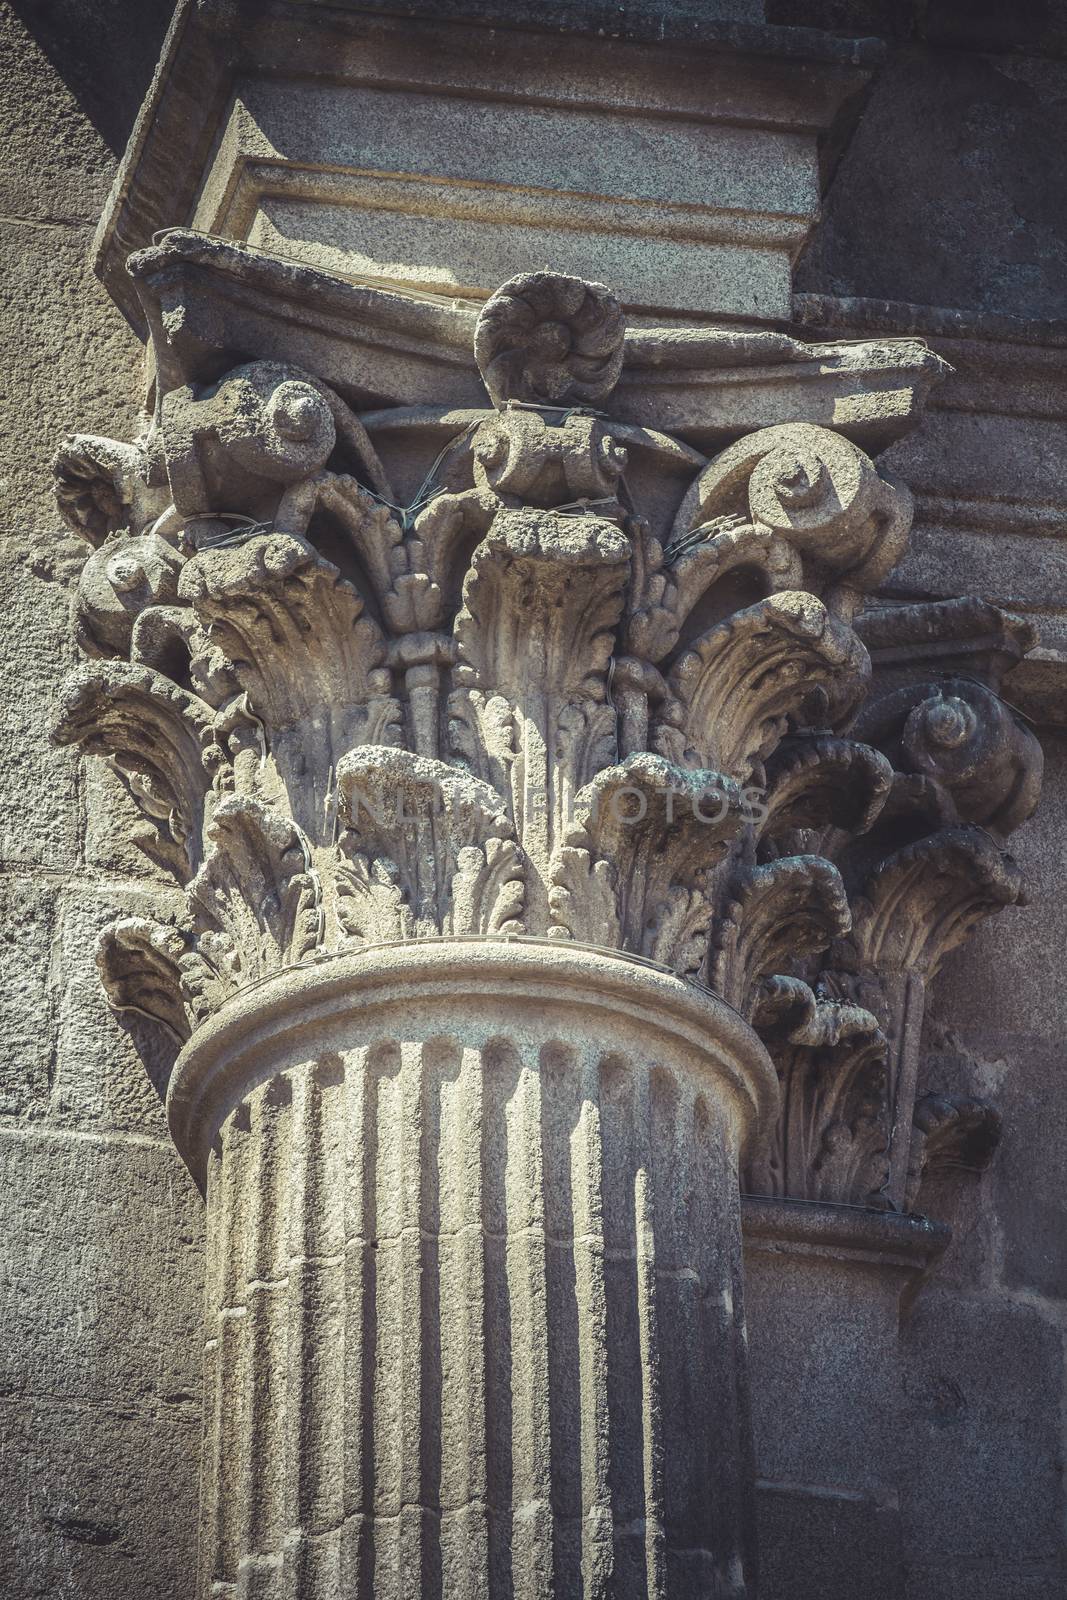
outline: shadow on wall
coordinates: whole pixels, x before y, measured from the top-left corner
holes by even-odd
[[[121,156],[155,68],[176,0],[61,0],[10,0],[11,8],[76,99],[85,116],[117,157]]]
[[[1058,321],[1067,318],[1067,8],[1061,0],[876,0],[766,0],[768,22],[812,26],[855,35],[875,33],[889,42],[890,58],[872,86],[859,127],[834,175],[821,222],[798,265],[794,287],[803,292],[876,298],[1019,318]]]
[[[1067,13],[1061,0],[1015,0],[1009,5],[1003,0],[765,0],[765,13],[768,23],[819,28],[854,35],[873,34],[890,40],[954,46],[993,51],[1053,52],[1067,48]]]

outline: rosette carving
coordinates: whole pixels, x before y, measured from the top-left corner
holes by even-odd
[[[607,399],[622,373],[624,316],[616,298],[605,285],[543,271],[513,278],[488,299],[479,316],[475,333],[475,353],[485,384],[494,405],[513,400],[551,405],[597,404]]]

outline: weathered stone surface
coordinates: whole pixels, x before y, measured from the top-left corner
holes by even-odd
[[[128,1407],[108,1407],[76,1402],[60,1403],[30,1398],[0,1400],[0,1453],[5,1465],[5,1493],[0,1504],[0,1579],[7,1593],[22,1600],[38,1600],[67,1591],[82,1600],[124,1600],[137,1591],[167,1597],[186,1594],[196,1523],[195,1423],[142,1415]]]
[[[975,50],[899,56],[881,77],[859,131],[838,170],[821,231],[798,270],[799,289],[1017,315],[1022,304],[1030,317],[1063,318],[1067,248],[1052,174],[1061,173],[1066,131],[1060,66],[1039,57],[989,59]]]
[[[0,121],[6,153],[0,184],[0,216],[54,229],[73,224],[91,228],[106,198],[113,172],[113,156],[98,132],[81,112],[75,94],[58,78],[45,53],[30,31],[32,19],[22,20],[7,3],[0,11],[0,51],[7,65],[0,88]]]
[[[386,407],[359,416],[323,377],[275,359],[201,368],[235,281],[268,334],[298,279],[292,266],[179,235],[133,264],[155,341],[160,399],[153,427],[133,445],[77,435],[56,457],[59,508],[95,548],[77,586],[78,636],[90,661],[63,686],[55,737],[114,760],[139,803],[139,843],[185,890],[177,912],[126,915],[102,932],[98,961],[114,1007],[147,1015],[181,1051],[166,1093],[171,1134],[210,1204],[218,1322],[207,1339],[217,1387],[207,1415],[202,1594],[254,1557],[280,1561],[282,1592],[307,1597],[386,1560],[407,1590],[430,1595],[456,1563],[451,1514],[465,1527],[461,1593],[498,1568],[524,1593],[535,1580],[526,1541],[497,1549],[496,1520],[514,1518],[517,1492],[440,1502],[425,1473],[483,1474],[480,1422],[455,1437],[432,1347],[449,1363],[452,1289],[422,1257],[414,1356],[351,1391],[358,1439],[358,1521],[341,1537],[332,1464],[347,1451],[346,1408],[318,1409],[319,1364],[336,1344],[365,1371],[364,1324],[321,1335],[350,1289],[347,1277],[316,1291],[317,1318],[293,1294],[296,1270],[341,1248],[329,1233],[342,1131],[358,1126],[367,1235],[379,1236],[379,1161],[405,1104],[418,1108],[398,1181],[412,1195],[472,1162],[433,1128],[442,1075],[424,1058],[434,1039],[475,1054],[473,1116],[482,1120],[496,1044],[508,1039],[540,1093],[537,1145],[478,1152],[485,1192],[516,1162],[525,1174],[497,1226],[484,1210],[469,1225],[486,1239],[541,1214],[545,1126],[561,1088],[546,1079],[546,1053],[577,1049],[604,1127],[598,1026],[568,1008],[601,1003],[620,975],[588,964],[595,944],[709,985],[755,1033],[712,1021],[704,1164],[722,1207],[750,1124],[770,1134],[774,1083],[756,1033],[770,1042],[788,1106],[769,1162],[750,1164],[747,1180],[763,1193],[896,1207],[910,1205],[925,1169],[960,1153],[973,1120],[987,1161],[992,1112],[916,1094],[925,986],[975,923],[1021,895],[1019,874],[999,843],[1037,804],[1041,748],[996,696],[1032,634],[986,605],[873,610],[858,623],[887,676],[846,738],[869,688],[870,658],[851,620],[904,553],[912,503],[850,440],[802,421],[749,433],[711,457],[611,416],[627,345],[620,305],[604,286],[545,272],[511,279],[482,308],[472,343],[493,408]],[[540,1541],[561,1572],[613,1571],[627,1593],[649,1562],[674,1586],[714,1580],[744,1590],[750,1565],[748,1437],[742,1345],[728,1336],[698,1375],[679,1311],[650,1267],[658,1304],[632,1384],[615,1387],[610,1371],[645,1312],[623,1284],[610,1329],[607,1290],[589,1289],[609,1374],[581,1392],[579,1434],[609,1418],[602,1452],[575,1465],[544,1396],[543,1344],[568,1368],[593,1359],[548,1286],[544,1316],[518,1336],[516,1291],[484,1310],[485,1372],[472,1378],[491,1432],[496,1363],[505,1360],[548,1450],[523,1493],[554,1503],[577,1471],[584,1553],[568,1553],[574,1519],[545,1523]],[[893,1495],[899,1298],[916,1270],[888,1220],[868,1217],[871,1241],[783,1236],[803,1261],[784,1294],[778,1235],[749,1270],[766,1344],[757,1443],[775,1481],[820,1494],[835,1469],[851,1506]],[[636,1132],[616,1150],[605,1132],[585,1161],[603,1212],[644,1204]],[[409,325],[449,347],[461,322],[358,290],[368,327]],[[726,1418],[717,1489],[703,1509],[691,1456],[713,1411]],[[700,1074],[668,1038],[672,1000],[664,990],[659,1061],[680,1107]],[[657,1420],[666,1364],[675,1365],[696,1445]],[[407,1278],[400,1268],[367,1286],[378,1328],[401,1316]],[[737,1308],[738,1232],[722,1210],[718,1298]],[[397,1055],[402,1100],[370,1105],[373,1060],[387,1047]],[[811,1405],[791,1456],[777,1423],[797,1390]],[[516,1474],[527,1438],[512,1414],[494,1447]],[[403,1533],[427,1502],[447,1516],[439,1537]],[[449,1230],[417,1200],[418,1232],[442,1250]],[[642,349],[651,368],[679,342],[647,328]],[[639,1030],[631,1048],[647,1100],[653,1055]],[[686,1251],[650,1222],[648,1261]],[[755,597],[716,586],[737,567],[754,573]],[[713,786],[720,814],[675,811]],[[763,804],[746,815],[743,785],[760,775]],[[191,295],[208,342],[175,310]],[[390,476],[415,484],[431,474],[405,509]],[[356,297],[316,275],[320,301]],[[416,1437],[391,1423],[404,1408],[421,1417]],[[627,1027],[622,997],[610,1009],[616,1044]],[[675,1120],[677,1166],[689,1147]]]
[[[124,150],[175,9],[174,0],[146,0],[132,11],[122,0],[51,0],[43,7],[26,0],[8,0],[7,10],[16,14],[26,35],[25,52],[31,71],[38,72],[37,57],[44,56],[50,70],[36,79],[42,91],[54,96],[61,113],[65,104],[64,88],[69,92],[82,119],[94,130],[114,159]],[[20,51],[14,58],[15,70],[19,70]]]
[[[911,1301],[948,1242],[947,1229],[920,1218],[879,1214],[857,1208],[745,1197],[743,1201],[746,1313],[749,1330],[758,1474],[766,1486],[779,1486],[782,1493],[841,1500],[841,1515],[854,1520],[860,1504],[870,1508],[895,1504],[899,1456],[897,1433],[901,1372],[898,1341],[901,1305]],[[842,1568],[860,1552],[837,1548]],[[808,1559],[821,1559],[817,1542]]]
[[[464,409],[483,407],[485,393],[472,348],[478,301],[407,296],[391,286],[353,283],[318,265],[268,257],[242,246],[176,228],[158,246],[132,257],[130,272],[168,384],[215,379],[223,361],[253,348],[275,360],[313,370],[319,379],[376,407],[372,424],[380,429],[397,425],[384,405],[431,404],[461,423]],[[620,421],[680,434],[703,446],[713,447],[759,427],[803,421],[836,428],[868,449],[879,449],[914,427],[931,387],[945,376],[944,364],[920,339],[834,340],[815,346],[773,331],[670,323],[629,327],[624,334],[622,373],[611,410]],[[176,291],[183,301],[181,320],[164,315]]]
[[[0,1116],[41,1116],[47,1107],[55,1071],[55,1038],[60,995],[57,905],[55,886],[11,873],[0,876],[0,1035],[5,1043],[0,1064]]]
[[[57,439],[77,422],[82,426],[123,421],[134,431],[142,387],[141,354],[135,340],[108,310],[106,298],[93,278],[88,261],[90,232],[26,224],[0,228],[0,324],[12,331],[6,355],[7,379],[0,397],[0,526],[20,534],[26,529],[54,524],[55,514],[50,502],[46,452],[26,451],[25,440]]]
[[[146,853],[137,842],[142,823],[136,800],[123,776],[103,762],[91,761],[84,763],[79,774],[84,814],[84,858],[86,867],[91,871],[122,879],[163,887],[170,881],[165,867]]]
[[[899,1511],[876,1494],[854,1493],[831,1486],[804,1487],[761,1483],[758,1495],[758,1523],[761,1549],[760,1600],[854,1600],[857,1592],[872,1600],[900,1600],[902,1572]]]
[[[81,552],[74,548],[74,560],[18,534],[0,535],[0,581],[5,603],[5,624],[0,640],[0,652],[5,688],[0,707],[0,725],[5,747],[13,753],[0,776],[0,857],[6,867],[23,868],[38,866],[53,871],[71,867],[78,859],[81,829],[77,763],[70,754],[50,747],[47,735],[52,695],[76,658],[70,631],[70,578],[82,561]]]
[[[954,370],[935,393],[924,427],[888,450],[880,465],[905,478],[917,497],[912,545],[892,580],[892,597],[913,600],[957,596],[965,585],[974,594],[1027,616],[1039,630],[1040,646],[1006,681],[1006,696],[1041,725],[1063,725],[1067,625],[1063,604],[1063,557],[1059,534],[1067,514],[1067,490],[1063,470],[1067,438],[1067,334],[1062,323],[879,301],[799,295],[793,304],[798,327],[821,338],[923,335]]]
[[[1063,1591],[1063,1568],[1061,1563],[1038,1562],[1024,1565],[1009,1561],[1000,1563],[984,1558],[971,1563],[955,1559],[937,1563],[907,1564],[904,1600],[968,1600],[979,1583],[984,1600],[1058,1600]]]
[[[209,1145],[208,1391],[201,1588],[232,1581],[249,1549],[279,1565],[281,1594],[475,1596],[489,1585],[526,1597],[546,1593],[549,1570],[565,1593],[588,1589],[598,1573],[621,1598],[644,1596],[650,1566],[667,1594],[744,1591],[752,1563],[735,1155],[772,1074],[755,1037],[717,1002],[667,975],[589,951],[513,944],[421,945],[413,941],[314,974],[284,974],[201,1030],[180,1061],[170,1103],[175,1138],[196,1167]],[[308,1014],[316,1015],[316,1064],[309,1059]],[[597,1013],[613,1014],[607,1052]],[[418,1502],[430,1494],[441,1516],[427,1517]],[[215,1138],[221,1111],[239,1097]]]
[[[34,1410],[23,1398],[0,1399],[7,1473],[2,1496],[13,1509],[0,1586],[15,1596],[58,1592],[125,1600],[135,1589],[182,1600],[192,1582],[196,1444],[169,1419],[192,1402],[154,1408],[188,1335],[193,1299],[172,1296],[156,1269],[175,1258],[163,1213],[162,1121],[134,1049],[151,1063],[160,1088],[170,1059],[155,1025],[128,1015],[129,1034],[103,1009],[92,972],[92,942],[100,920],[147,909],[157,914],[164,868],[143,856],[129,834],[148,825],[101,762],[80,789],[85,822],[79,823],[73,761],[40,740],[41,718],[67,663],[67,582],[39,581],[21,555],[24,529],[56,526],[43,503],[47,459],[65,426],[131,435],[136,430],[128,402],[139,386],[118,341],[105,347],[80,272],[86,229],[11,227],[1,221],[15,261],[34,255],[17,294],[9,281],[12,362],[35,380],[13,400],[3,457],[16,492],[8,520],[14,554],[4,598],[18,584],[19,600],[6,620],[9,654],[4,658],[12,722],[5,731],[20,754],[5,800],[5,859],[49,868],[32,881],[21,869],[4,885],[13,959],[0,1081],[17,1085],[0,1113],[41,1117],[55,1064],[54,1112],[62,1125],[34,1170],[4,1187],[5,1205],[18,1207],[27,1193],[39,1207],[11,1231],[13,1281],[19,1284],[11,1325],[17,1338],[4,1368],[13,1395],[38,1393],[38,1357],[25,1348],[34,1320],[52,1333],[43,1364],[49,1387],[66,1396],[59,1408]],[[761,1440],[768,1458],[798,1476],[763,1486],[763,1591],[772,1600],[958,1600],[980,1589],[994,1600],[1050,1600],[1065,1588],[1054,1520],[1062,1476],[1055,1441],[1061,1383],[1065,1190],[1057,863],[1062,856],[1063,760],[1055,758],[1046,784],[1048,812],[1015,837],[1038,896],[1026,913],[1010,910],[961,955],[950,956],[916,1063],[916,1095],[987,1100],[1003,1124],[994,1170],[989,1175],[931,1170],[921,1182],[919,1209],[952,1222],[957,1234],[935,1280],[956,1295],[940,1295],[918,1341],[908,1338],[904,1361],[914,1361],[920,1398],[885,1402],[885,1372],[899,1359],[891,1314],[870,1316],[872,1300],[885,1308],[886,1266],[836,1264],[841,1281],[863,1282],[864,1303],[845,1291],[834,1297],[833,1263],[804,1263],[811,1293],[787,1292],[789,1255],[766,1266],[766,1294],[749,1295],[748,1319],[760,1367],[780,1404],[759,1400]],[[917,490],[918,523],[911,554],[892,581],[890,598],[923,602],[975,590],[1028,611],[1043,627],[1040,653],[1019,668],[1003,692],[1043,719],[1061,723],[1066,636],[1058,542],[1066,495],[1062,328],[944,324],[923,314],[823,327],[812,349],[782,333],[714,332],[701,348],[700,363],[686,367],[663,334],[671,329],[631,329],[627,364],[611,406],[629,422],[677,432],[706,451],[765,424],[816,421],[875,451],[915,421],[931,361],[899,353],[927,336],[958,371],[939,389],[944,405],[881,463]],[[845,158],[810,287],[999,308],[1014,319],[1062,314],[1055,241],[1058,24],[1046,7],[962,7],[948,0],[887,8],[878,0],[767,0],[767,18],[909,39],[908,53],[877,86],[854,163]],[[481,53],[500,64],[502,33],[521,41],[523,89],[534,99],[572,96],[550,108],[557,124],[604,103],[605,126],[718,121],[740,126],[757,90],[769,150],[802,123],[806,142],[834,99],[821,61],[874,65],[872,52],[842,37],[788,37],[735,22],[723,23],[705,8],[599,8],[597,26],[621,37],[576,44],[550,30],[593,26],[596,5],[502,6],[497,33],[456,25],[465,5],[437,6],[430,20],[423,0],[384,7],[392,16],[375,20],[333,8],[331,27],[350,32],[344,60],[309,43],[315,30],[302,28],[313,78],[343,76],[357,61],[413,101],[410,61],[419,28],[434,42],[419,51],[424,92],[462,100],[485,71]],[[138,63],[161,6],[131,17],[117,0],[7,10],[1,21],[18,44],[16,71],[4,73],[15,126],[6,130],[8,150],[18,154],[10,200],[0,210],[54,222],[58,214],[89,220],[99,202],[104,143],[119,148],[139,92]],[[299,130],[277,127],[287,193],[262,197],[253,219],[261,241],[275,228],[296,248],[362,250],[373,266],[438,276],[460,236],[486,231],[498,197],[472,186],[428,194],[438,214],[434,250],[412,264],[403,251],[426,237],[427,225],[411,212],[412,186],[359,179],[360,229],[353,227],[323,175],[300,172]],[[229,348],[192,309],[174,344],[205,336],[204,368],[181,380],[205,384],[251,351],[300,364],[330,382],[355,366],[319,364],[330,344],[355,320],[338,310],[326,332],[301,289],[288,299],[286,351],[265,348],[263,307],[232,301],[219,319],[236,343],[229,362],[216,359]],[[154,227],[184,219],[226,97],[213,59],[197,59],[185,108],[163,141],[174,155],[166,182],[157,168],[145,188],[165,209],[113,255],[114,282],[132,293],[122,260]],[[765,997],[768,1016],[808,1040],[788,1045],[818,1074],[864,1007],[833,1005],[803,984]],[[412,356],[411,367],[474,392],[448,404],[482,407],[483,397],[469,349],[474,315],[467,309],[421,304],[422,313],[466,322],[462,357],[447,340]],[[417,851],[402,863],[405,901],[375,900],[373,923],[404,922],[405,905],[419,931],[439,928],[460,901],[441,914],[425,859]],[[447,673],[447,649],[424,641],[424,655],[408,647],[388,664],[412,706],[420,705],[418,738],[427,741],[433,676]],[[675,455],[669,472],[630,458],[627,479],[640,503],[668,518],[700,464]],[[429,432],[416,460],[381,426],[381,405],[408,397],[392,388],[366,402],[378,406],[375,441],[395,483],[413,491],[447,434]],[[857,776],[864,763],[830,756],[819,770],[835,816],[853,827],[870,798]],[[235,232],[265,185],[250,127],[233,125],[229,151],[241,169]],[[627,739],[639,740],[641,698],[651,681],[631,663],[615,663],[610,690]],[[265,71],[291,77],[296,35],[255,9]],[[597,253],[598,230],[618,228],[619,216],[584,204],[582,272],[612,275],[607,250]],[[224,729],[244,773],[261,764],[261,724],[236,717]],[[683,250],[656,185],[644,197],[649,245]],[[232,4],[195,8],[228,64],[228,33],[252,13]],[[373,390],[378,374],[400,367],[402,335],[388,334],[388,357],[373,348],[359,356]],[[765,573],[782,556],[725,536],[716,544],[716,563],[743,552]],[[605,1234],[631,1225],[614,1173],[605,1174]],[[105,1398],[86,1409],[70,1398],[75,1383],[133,1396],[120,1417]],[[902,1531],[886,1455],[918,1486],[908,1494]],[[609,1415],[623,1475],[633,1470],[641,1451]],[[132,1000],[136,983],[156,981],[150,958],[166,953],[167,937],[143,947],[145,967],[127,977]],[[810,1427],[817,1482],[798,1446],[809,1427],[802,1399],[808,1389],[821,1408]],[[549,220],[548,207],[520,215],[515,194],[503,227],[528,230]],[[781,802],[776,844],[811,818],[793,802]],[[49,1267],[39,1215],[55,1224],[64,1281]],[[609,1332],[633,1329],[618,1288],[607,1295]],[[742,211],[774,176],[751,166],[740,185]],[[676,573],[679,593],[693,597],[706,551]],[[720,285],[690,273],[681,294],[703,283],[701,315],[716,307]],[[207,584],[200,603],[223,610],[243,581],[239,561],[228,596]],[[344,774],[349,794],[375,792],[369,772],[357,763]],[[513,1283],[498,1269],[494,1314],[514,1306]],[[443,859],[465,847],[454,821],[438,835]],[[923,40],[964,42],[968,57],[923,52]],[[560,1393],[582,1386],[570,1355],[560,1356]],[[964,1399],[955,1414],[938,1400],[947,1373]],[[465,896],[469,919],[480,905],[501,907],[507,921],[509,898]],[[90,1269],[117,1291],[104,1302],[85,1287]],[[891,365],[877,369],[885,334],[901,334]],[[975,56],[974,48],[1023,47],[1015,60]],[[121,1130],[113,1143],[66,1136],[84,1129]],[[565,1272],[550,1283],[553,1308],[568,1304]],[[172,860],[180,843],[151,795]],[[464,557],[485,531],[468,525],[458,535]],[[259,1496],[245,1500],[269,1508],[275,1480],[264,1474]],[[636,872],[658,862],[658,846],[631,858]],[[832,173],[838,145],[824,138],[823,175]],[[365,829],[361,855],[389,854]],[[714,135],[722,149],[739,154],[752,143]],[[824,1164],[817,1187],[841,1182],[840,1169]],[[497,826],[492,808],[477,814],[482,837]],[[305,1445],[317,1461],[326,1441],[310,1429]],[[728,582],[745,587],[753,567],[732,567]],[[419,772],[407,772],[405,791],[419,802]],[[550,1121],[547,1144],[567,1129],[566,1115]],[[841,341],[850,334],[867,341],[863,358]],[[291,857],[287,884],[301,877],[302,852]],[[371,233],[403,248],[375,254]],[[403,1329],[432,1326],[432,1305]],[[631,241],[623,264],[647,271]],[[123,1306],[137,1338],[123,1345]],[[232,840],[246,819],[223,819]],[[88,1234],[79,1236],[76,1219],[88,1208]],[[391,1373],[374,1379],[388,1400]],[[470,274],[486,263],[468,249]],[[150,1217],[138,1211],[138,1194],[149,1197]],[[51,876],[77,869],[66,888]],[[474,220],[453,213],[480,203]],[[826,1351],[826,1362],[811,1363],[811,1350]]]
[[[1067,1140],[1067,1114],[1057,1093],[1064,1064],[1060,1041],[1013,1040],[1009,1035],[1003,1043],[1011,1062],[1009,1077],[998,1100],[1004,1121],[1002,1154],[993,1168],[991,1201],[999,1226],[999,1278],[1009,1289],[1040,1295],[1061,1306],[1067,1301],[1067,1255],[1062,1246],[1067,1198],[1064,1193],[1064,1151]],[[1041,1171],[1045,1177],[1035,1191],[1034,1171]]]
[[[903,1332],[904,1394],[900,1491],[908,1561],[969,1562],[995,1560],[1008,1550],[1024,1572],[1026,1563],[1052,1563],[1061,1553],[1059,1525],[1062,1434],[1060,1411],[1063,1353],[1062,1328],[1031,1305],[988,1295],[957,1295],[931,1286],[918,1302]],[[1046,1397],[1046,1403],[1035,1409],[1036,1394]],[[932,1504],[940,1510],[936,1522],[929,1514]]]
[[[165,1427],[199,1425],[203,1213],[195,1189],[168,1144],[141,1138],[76,1137],[41,1126],[21,1131],[0,1129],[3,1205],[0,1309],[6,1334],[0,1356],[0,1396],[16,1396],[33,1373],[32,1393],[44,1401],[105,1405],[131,1414],[150,1413]]]

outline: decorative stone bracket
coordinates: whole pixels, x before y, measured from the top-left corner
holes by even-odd
[[[937,1152],[971,1141],[976,1110],[915,1099],[923,994],[941,959],[982,916],[1022,896],[1002,839],[1035,805],[1041,752],[996,694],[996,666],[1028,646],[1012,620],[967,605],[862,611],[905,549],[911,501],[849,438],[803,421],[755,428],[709,458],[688,441],[611,414],[625,356],[623,312],[605,286],[539,272],[510,280],[481,308],[473,344],[489,399],[472,409],[400,404],[367,412],[301,363],[230,358],[191,378],[165,332],[183,324],[167,246],[134,262],[163,375],[151,428],[133,446],[79,435],[56,458],[59,506],[93,546],[79,585],[78,636],[89,660],[65,687],[55,737],[113,760],[142,811],[144,848],[185,890],[177,920],[123,919],[104,933],[98,962],[112,1004],[148,1013],[182,1045],[167,1094],[173,1138],[208,1200],[212,1253],[202,1595],[465,1594],[745,1595],[753,1573],[737,1199],[739,1166],[759,1193],[903,1206]],[[870,691],[871,660],[973,637],[986,633],[985,678],[958,670]],[[752,335],[750,393],[758,391],[763,335]]]

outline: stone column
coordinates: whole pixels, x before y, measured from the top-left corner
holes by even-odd
[[[846,736],[867,687],[870,661],[850,619],[904,549],[910,504],[851,440],[806,422],[744,430],[715,455],[610,411],[628,360],[745,366],[769,416],[780,414],[778,347],[718,330],[642,330],[635,344],[610,289],[548,272],[519,275],[448,330],[472,330],[482,404],[394,405],[360,413],[312,364],[332,357],[319,340],[293,365],[277,356],[291,330],[292,264],[174,237],[133,264],[156,344],[160,405],[151,432],[132,446],[78,435],[56,457],[64,515],[94,545],[79,586],[78,633],[90,661],[66,685],[56,737],[110,758],[129,784],[145,849],[175,883],[153,918],[126,918],[104,932],[97,959],[111,1004],[147,1015],[179,1043],[166,1095],[173,1139],[207,1200],[211,1249],[200,1600],[474,1600],[754,1600],[753,1477],[741,1284],[738,1173],[767,1164],[780,1087],[763,1038],[801,1048],[878,1029],[863,1007],[835,1008],[807,982],[822,951],[851,926],[846,888],[823,843],[870,823],[887,793],[886,761]],[[257,299],[268,356],[206,351],[186,315],[207,296],[227,328],[236,270]],[[360,288],[358,318],[400,335],[412,315],[392,295]],[[352,288],[315,277],[303,289],[337,307]]]
[[[168,1107],[176,1141],[206,1189],[210,1237],[201,1594],[403,1600],[435,1596],[739,1596],[753,1593],[752,1482],[740,1262],[738,1151],[774,1095],[773,1071],[758,1038],[718,999],[659,971],[593,952],[517,942],[390,946],[270,980],[204,1027],[178,1060]]]

